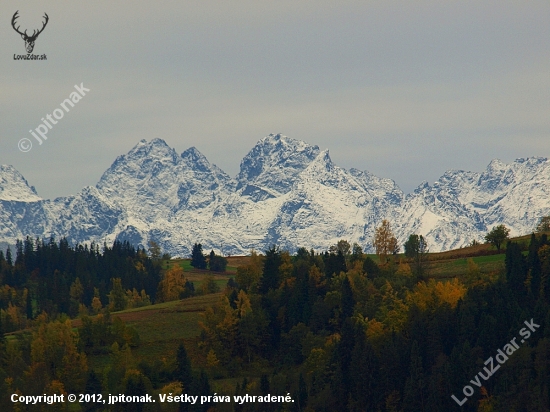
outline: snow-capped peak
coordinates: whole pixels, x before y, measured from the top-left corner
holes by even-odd
[[[489,227],[503,223],[516,235],[531,232],[541,216],[550,215],[550,162],[545,158],[518,159],[510,164],[494,159],[482,173],[458,170],[447,171],[431,185],[424,181],[412,194],[405,196],[394,180],[376,177],[367,171],[341,168],[333,163],[327,150],[278,134],[271,134],[259,140],[242,161],[240,172],[235,180],[211,163],[194,146],[179,154],[162,139],[142,140],[127,153],[117,158],[94,187],[85,188],[75,195],[51,200],[42,200],[13,166],[0,166],[0,242],[13,242],[26,236],[66,237],[73,242],[126,240],[145,247],[150,239],[157,241],[163,250],[175,256],[186,256],[195,242],[201,242],[205,249],[228,254],[246,254],[250,249],[263,250],[275,244],[291,250],[301,247],[325,250],[340,239],[356,242],[366,250],[371,250],[374,232],[384,218],[389,220],[399,241],[404,243],[410,234],[421,234],[427,239],[432,252],[461,246],[482,239]]]
[[[0,200],[27,202],[35,202],[41,200],[33,186],[29,186],[27,181],[12,165],[0,165]]]
[[[238,188],[251,184],[256,186],[263,187],[281,194],[287,193],[290,189],[297,175],[303,171],[308,165],[312,161],[316,158],[319,153],[319,147],[310,145],[302,141],[289,138],[280,134],[270,134],[259,141],[243,159],[240,166],[240,172],[237,177],[238,184]]]

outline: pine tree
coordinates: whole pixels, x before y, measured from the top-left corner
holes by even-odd
[[[355,302],[352,289],[351,284],[347,276],[346,276],[342,282],[341,295],[342,321],[352,316],[354,308]]]
[[[12,267],[13,265],[12,254],[11,249],[8,245],[6,252],[6,261],[9,267]]]
[[[202,245],[199,243],[195,243],[192,250],[191,262],[191,266],[192,266],[197,269],[206,269],[207,265],[206,259],[204,255],[203,254]]]
[[[32,320],[34,318],[33,314],[32,301],[31,293],[29,289],[27,289],[26,304],[26,315],[28,320]]]
[[[524,258],[522,254],[520,246],[514,242],[508,242],[505,259],[506,273],[506,278],[510,288],[516,296],[523,295],[524,290],[525,272],[525,265]]]
[[[176,359],[176,368],[174,378],[182,383],[184,392],[189,393],[191,387],[192,381],[192,377],[191,364],[187,352],[183,343],[180,343],[177,350]]]
[[[350,368],[351,395],[352,401],[350,404],[350,410],[359,411],[370,410],[376,410],[377,401],[380,396],[379,384],[380,380],[379,373],[379,363],[375,351],[369,343],[363,330],[356,330],[355,345],[352,352]]]
[[[406,382],[404,393],[404,401],[405,411],[416,412],[425,411],[426,397],[425,388],[426,390],[426,378],[423,370],[422,359],[420,356],[419,351],[418,342],[415,340],[412,345],[411,352],[411,360],[409,372],[409,377]]]
[[[88,374],[85,389],[85,394],[102,394],[102,385],[100,379],[97,375],[93,369],[91,369]],[[95,402],[91,402],[83,405],[85,411],[94,411],[102,409],[103,405],[99,403]]]
[[[416,276],[422,276],[424,271],[425,262],[427,258],[428,249],[426,241],[422,235],[411,234],[408,239],[404,246],[405,252],[405,256],[412,260],[413,264],[414,271]]]
[[[120,277],[111,279],[112,283],[112,289],[109,295],[109,309],[113,311],[120,311],[126,309],[127,303],[127,297],[122,285]]]
[[[281,256],[281,252],[274,246],[265,252],[265,258],[264,262],[263,275],[260,281],[260,285],[259,289],[260,293],[265,294],[272,289],[276,289],[279,287],[280,277],[279,268],[282,262]]]
[[[209,268],[211,271],[220,272],[225,272],[228,263],[226,258],[225,257],[216,255],[213,250],[210,252],[208,264]]]
[[[177,350],[176,357],[176,368],[174,374],[174,379],[178,380],[182,385],[183,389],[183,393],[187,393],[190,394],[193,390],[192,386],[193,380],[191,366],[184,344],[180,343]],[[178,411],[183,412],[188,412],[189,408],[188,403],[180,402]]]
[[[368,256],[364,259],[363,266],[363,270],[366,274],[368,278],[373,279],[379,275],[380,274],[380,270],[379,266],[375,263],[373,259]]]
[[[302,373],[301,372],[299,376],[298,389],[298,401],[297,399],[298,406],[297,404],[298,408],[299,411],[304,410],[307,404],[308,400],[308,393],[307,386]]]
[[[270,384],[268,378],[266,374],[264,374],[261,376],[260,383],[260,390],[261,394],[265,396],[265,395],[269,394],[270,390]]]

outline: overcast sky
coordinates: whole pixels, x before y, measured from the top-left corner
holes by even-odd
[[[240,161],[259,139],[270,133],[279,133],[329,149],[333,161],[341,167],[362,169],[393,180],[408,193],[424,180],[433,182],[448,169],[483,171],[492,158],[510,162],[519,157],[550,156],[550,1],[528,1],[351,1],[299,0],[255,1],[98,0],[83,2],[19,1],[3,0],[0,5],[0,164],[13,164],[44,199],[74,194],[87,185],[94,185],[118,155],[126,153],[141,139],[161,138],[180,153],[192,145],[233,177],[237,174]],[[47,140],[41,146],[29,133],[81,83],[91,91],[49,131]],[[39,28],[45,11],[50,21],[36,41],[34,54],[47,54],[47,61],[14,61],[14,54],[25,54],[24,42],[9,24],[17,9],[22,30]],[[34,146],[27,154],[17,149],[21,138],[30,138]]]

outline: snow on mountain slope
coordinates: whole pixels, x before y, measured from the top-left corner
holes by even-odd
[[[230,177],[214,165],[210,164],[204,156],[195,148],[188,149],[180,156],[161,139],[155,139],[148,143],[143,139],[128,154],[118,157],[110,168],[104,173],[96,187],[101,193],[123,205],[132,214],[147,222],[154,222],[159,218],[168,220],[181,209],[201,209],[215,201],[222,195],[226,195],[234,188],[235,184]]]
[[[126,219],[118,229],[117,239],[129,241],[137,245],[147,246],[149,240],[155,240],[160,246],[174,254],[181,254],[182,247],[186,254],[199,234],[196,230],[207,230],[215,208],[222,200],[235,190],[236,182],[215,165],[211,164],[194,146],[179,155],[161,139],[154,139],[150,142],[140,141],[127,155],[119,156],[113,164],[104,174],[97,185],[97,190],[107,198],[112,199],[126,211]],[[188,239],[191,234],[195,239]]]
[[[34,188],[29,186],[25,178],[11,165],[0,165],[0,201],[9,201],[32,202],[40,201],[41,199],[37,194]]]
[[[245,254],[252,248],[262,250],[274,245],[293,251],[298,247],[325,250],[342,238],[370,250],[375,228],[385,219],[389,220],[401,244],[413,233],[425,235],[432,251],[456,248],[481,239],[492,226],[502,223],[511,228],[513,234],[529,233],[542,215],[550,215],[550,162],[544,158],[519,159],[509,165],[494,159],[484,172],[448,171],[434,184],[423,183],[406,197],[393,180],[377,177],[365,171],[343,169],[333,164],[327,150],[277,134],[272,134],[260,140],[242,160],[239,174],[233,179],[210,162],[193,146],[179,155],[161,139],[142,140],[126,154],[118,157],[95,186],[85,188],[75,195],[51,200],[42,200],[13,166],[0,166],[0,242],[14,243],[16,239],[26,237],[67,237],[70,242],[97,242],[123,240],[146,247],[150,240],[156,240],[164,250],[175,256],[189,256],[193,243],[201,242],[206,250],[213,249],[224,254]]]
[[[25,233],[32,233],[36,227],[40,227],[40,222],[44,222],[47,220],[42,209],[42,200],[37,194],[34,187],[30,187],[25,179],[13,166],[7,165],[0,165],[0,242],[12,243],[16,238],[22,238]]]
[[[447,186],[443,187],[438,180],[433,186],[423,183],[411,194],[406,197],[401,208],[390,221],[396,223],[393,227],[400,244],[404,243],[412,233],[421,234],[426,238],[431,251],[441,251],[460,247],[469,244],[474,239],[479,241],[488,230],[481,216],[476,212],[460,202],[454,191]]]
[[[405,242],[407,233],[419,233],[427,236],[429,243],[442,250],[458,247],[469,243],[473,240],[482,241],[485,233],[498,224],[503,224],[511,229],[511,235],[520,235],[529,233],[533,230],[541,216],[550,215],[550,163],[547,159],[534,157],[527,159],[518,159],[509,165],[497,159],[492,161],[484,172],[480,173],[464,171],[447,171],[432,187],[426,184],[422,185],[405,200],[402,211],[396,219],[399,225],[400,240]]]
[[[394,183],[392,192],[379,193],[379,186],[369,185],[375,179],[370,175],[357,171],[353,173],[334,165],[327,150],[321,152],[297,178],[269,229],[267,238],[268,242],[292,250],[300,246],[325,250],[342,238],[364,245],[370,244],[374,231],[375,224],[390,216],[392,210],[401,203],[402,193]]]
[[[518,235],[526,233],[537,225],[540,216],[550,215],[550,163],[546,158],[534,157],[527,159],[518,159],[509,165],[498,160],[493,160],[484,172],[476,176],[476,180],[463,188],[458,194],[460,201],[482,214],[489,227],[503,223],[510,228],[513,235]]]
[[[238,189],[243,188],[242,194],[256,200],[262,200],[269,197],[275,197],[289,191],[296,176],[304,170],[310,162],[314,160],[319,153],[319,147],[309,145],[302,141],[295,140],[279,134],[271,134],[259,141],[251,151],[241,160],[240,171],[237,177]]]
[[[120,223],[124,221],[127,213],[121,205],[103,194],[94,187],[86,187],[74,196],[57,198],[52,201],[47,201],[43,204],[46,221],[43,232],[35,231],[34,237],[48,236],[52,233],[56,238],[65,237],[72,243],[93,241],[101,244],[105,241],[114,241],[112,233]]]

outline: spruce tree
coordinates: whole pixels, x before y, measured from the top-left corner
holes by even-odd
[[[266,374],[264,374],[261,376],[260,383],[260,390],[261,394],[265,396],[265,395],[269,394],[270,390],[270,384],[268,378]]]
[[[408,239],[404,246],[405,252],[405,256],[412,260],[415,274],[417,276],[421,276],[424,271],[424,264],[427,258],[428,249],[426,241],[422,235],[411,234]]]
[[[13,264],[11,248],[10,249],[9,245],[6,251],[6,259],[7,263],[10,267],[14,265]]]
[[[280,251],[274,246],[266,251],[265,254],[264,266],[263,275],[260,281],[260,285],[259,289],[260,293],[265,294],[271,289],[277,289],[279,286],[279,268],[282,262],[281,255]]]
[[[380,378],[379,374],[380,368],[375,350],[370,344],[362,328],[357,328],[356,333],[354,346],[351,357],[350,372],[350,385],[351,397],[354,401],[349,405],[351,410],[376,410],[376,406],[380,396],[380,392],[379,388]]]
[[[215,257],[216,256],[214,251],[212,249],[209,255],[209,266],[211,266],[212,261]],[[211,267],[210,268],[211,270]]]
[[[307,386],[302,373],[301,372],[299,376],[298,391],[298,397],[297,404],[298,408],[297,410],[301,411],[302,409],[303,411],[306,406],[308,401],[308,393]]]
[[[412,345],[411,352],[411,361],[409,371],[409,376],[406,381],[404,393],[404,403],[405,411],[416,412],[425,411],[426,399],[427,401],[426,392],[426,377],[423,369],[422,360],[419,349],[418,342],[415,340]]]
[[[334,275],[338,275],[342,272],[347,272],[345,257],[340,249],[335,253],[325,254],[325,274],[329,279]]]
[[[200,397],[207,396],[211,395],[211,390],[209,380],[207,375],[205,371],[201,369],[200,373],[196,379],[194,380],[192,392]],[[199,404],[197,403],[190,408],[191,411],[202,412],[208,412],[210,403]]]
[[[204,255],[203,254],[202,245],[199,243],[195,243],[192,250],[191,262],[191,266],[192,266],[197,269],[206,269],[207,265],[206,259]]]
[[[373,279],[380,274],[380,270],[379,266],[375,263],[373,259],[368,256],[364,259],[363,266],[363,270],[366,274],[368,278]]]
[[[174,378],[182,383],[184,393],[190,393],[191,386],[192,382],[192,377],[191,364],[187,354],[187,352],[183,343],[180,344],[177,350],[176,359],[176,368]]]
[[[85,393],[90,394],[102,394],[102,385],[100,379],[97,375],[93,369],[91,369],[88,374],[85,389]],[[99,403],[95,402],[90,402],[83,405],[83,409],[86,411],[94,411],[102,409],[103,405]]]
[[[30,289],[27,290],[26,305],[26,315],[28,320],[32,320],[34,318],[33,316],[32,299]]]
[[[147,391],[145,381],[146,378],[139,372],[128,374],[125,380],[124,386],[123,393],[128,396],[142,396],[147,395]],[[140,402],[133,402],[131,403],[119,403],[115,404],[115,410],[125,411],[140,412],[144,411],[146,403]]]
[[[511,290],[516,296],[521,295],[523,297],[525,276],[525,261],[520,246],[514,242],[508,242],[506,249],[505,263],[506,269],[506,278]]]
[[[352,316],[355,303],[351,286],[351,284],[347,276],[346,276],[342,282],[341,293],[342,322],[347,318]]]
[[[538,297],[539,295],[540,285],[542,273],[542,269],[540,259],[538,253],[539,243],[534,233],[531,236],[528,252],[527,261],[528,268],[531,279],[530,285],[531,287],[531,291],[534,297]]]

